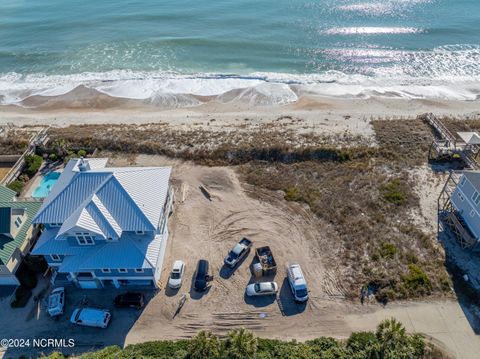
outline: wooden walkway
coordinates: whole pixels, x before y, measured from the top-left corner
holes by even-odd
[[[433,159],[432,152],[433,150],[436,154],[436,158],[461,158],[465,164],[467,169],[478,170],[480,169],[480,165],[475,158],[480,151],[480,147],[477,145],[469,145],[461,141],[458,141],[456,136],[443,124],[441,120],[431,113],[428,113],[420,117],[434,130],[436,137],[432,144],[429,154],[429,159]]]

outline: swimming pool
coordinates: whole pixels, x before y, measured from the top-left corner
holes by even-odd
[[[37,188],[33,191],[32,196],[34,198],[43,198],[47,197],[50,192],[52,187],[56,182],[61,174],[58,172],[49,172],[48,174],[43,177],[40,183]]]

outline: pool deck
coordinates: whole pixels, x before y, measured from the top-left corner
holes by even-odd
[[[59,168],[47,169],[44,167],[39,170],[39,171],[27,184],[21,196],[22,197],[29,198],[33,198],[33,193],[35,190],[40,184],[40,183],[45,176],[46,175],[50,172],[59,172],[59,173],[63,171],[63,167],[62,169]],[[38,198],[36,199],[40,199],[42,198]]]
[[[32,195],[34,191],[39,185],[44,175],[39,172],[29,181],[25,187],[21,197],[32,198]]]

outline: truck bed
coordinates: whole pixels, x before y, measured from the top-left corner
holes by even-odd
[[[261,265],[264,272],[264,274],[271,274],[275,272],[276,272],[276,268],[277,266],[271,250],[270,247],[266,246],[264,247],[260,247],[256,249],[256,255]]]

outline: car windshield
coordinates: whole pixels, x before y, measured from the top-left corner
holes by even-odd
[[[171,279],[180,279],[180,273],[178,272],[172,272],[171,275]]]
[[[301,298],[306,297],[308,293],[307,289],[298,289],[296,292],[297,297]]]
[[[231,259],[236,259],[238,256],[238,254],[234,253],[236,252],[230,251],[229,256]]]
[[[255,286],[255,291],[258,292],[266,292],[273,291],[274,289],[273,283],[267,282],[263,282],[265,283],[256,283]]]

